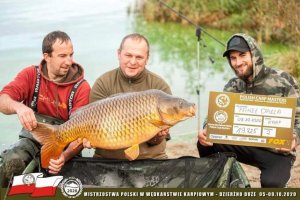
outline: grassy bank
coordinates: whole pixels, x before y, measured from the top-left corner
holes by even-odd
[[[209,0],[188,0],[184,1],[176,0],[164,0],[168,5],[185,16],[193,22],[202,26],[232,33],[239,32],[245,32],[256,38],[259,44],[274,44],[278,43],[286,46],[285,50],[279,53],[277,51],[272,54],[267,56],[267,63],[277,66],[287,71],[300,80],[300,0],[291,0],[287,1],[281,0]],[[189,23],[161,4],[156,0],[137,0],[137,5],[136,9],[147,22],[157,22],[165,24],[173,22],[185,25]]]

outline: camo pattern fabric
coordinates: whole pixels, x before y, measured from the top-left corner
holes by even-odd
[[[248,45],[252,56],[253,70],[253,79],[251,82],[245,81],[237,77],[233,78],[225,85],[224,90],[226,92],[243,93],[250,94],[273,95],[284,97],[293,97],[297,98],[297,104],[295,117],[294,132],[297,136],[297,144],[299,144],[300,132],[300,95],[299,86],[296,79],[287,73],[281,70],[275,69],[265,66],[262,54],[260,49],[253,38],[245,34],[239,33],[234,35],[227,41],[229,42],[232,37],[237,36],[244,38]]]

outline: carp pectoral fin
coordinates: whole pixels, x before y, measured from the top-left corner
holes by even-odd
[[[163,121],[157,120],[151,120],[150,123],[156,127],[161,128],[159,129],[164,130],[171,127],[172,126],[166,125]]]
[[[165,125],[162,121],[158,120],[150,120],[150,123],[157,127],[161,127]]]
[[[139,145],[137,144],[134,145],[128,148],[124,151],[125,153],[125,157],[129,160],[131,161],[136,159],[138,157],[139,153]]]

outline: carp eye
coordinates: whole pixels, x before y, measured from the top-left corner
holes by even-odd
[[[179,101],[179,106],[181,109],[183,105],[183,101]]]

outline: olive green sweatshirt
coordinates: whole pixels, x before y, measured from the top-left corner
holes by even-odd
[[[135,92],[142,91],[150,89],[158,89],[167,93],[171,94],[170,86],[165,82],[162,78],[146,69],[136,77],[132,78],[127,78],[123,73],[119,67],[115,69],[105,73],[98,78],[94,84],[91,91],[90,96],[90,103],[110,96],[115,94],[129,92]],[[153,146],[151,146],[145,142],[139,145],[140,153],[138,159],[144,159],[148,158],[161,159],[168,158],[165,152],[166,144],[166,140],[163,140],[161,143]],[[118,159],[125,159],[124,149],[120,150],[111,150],[97,149],[94,156],[97,157],[109,158]]]

